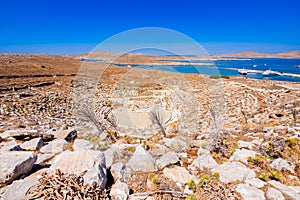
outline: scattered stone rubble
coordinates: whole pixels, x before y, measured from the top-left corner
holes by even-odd
[[[73,191],[80,200],[80,195],[87,194],[99,195],[102,199],[134,199],[173,198],[184,199],[201,198],[201,193],[206,197],[224,199],[227,194],[228,199],[300,199],[300,164],[299,145],[300,127],[299,102],[300,92],[291,86],[281,87],[273,82],[238,80],[227,80],[221,81],[209,80],[205,83],[187,79],[194,92],[193,97],[189,97],[190,93],[181,88],[171,88],[181,84],[182,79],[168,85],[170,89],[164,87],[164,81],[154,86],[144,85],[135,81],[140,87],[129,87],[122,93],[122,84],[116,86],[114,97],[100,98],[97,103],[110,102],[112,109],[120,113],[124,107],[131,112],[144,113],[146,123],[138,121],[142,126],[138,127],[118,127],[119,135],[114,136],[116,141],[109,139],[110,129],[96,134],[92,127],[90,132],[80,128],[75,132],[74,120],[71,116],[71,98],[62,96],[55,92],[36,94],[22,99],[16,95],[8,95],[0,99],[1,117],[0,150],[0,199],[26,199],[42,190],[53,187],[44,180],[55,180],[52,186],[60,189],[38,194],[45,198],[48,194],[59,198],[69,195],[62,187],[68,188],[71,180],[78,187]],[[150,125],[145,113],[149,113],[149,107],[158,104],[163,106],[165,116],[161,121],[167,137],[162,136],[161,128],[155,124]],[[214,106],[222,106],[223,113],[215,113],[209,106],[209,95],[208,84],[215,84],[223,90],[221,103],[216,101]],[[125,95],[128,99],[126,106],[121,100]],[[213,139],[215,151],[211,151]],[[222,131],[218,128],[222,123]],[[97,199],[94,195],[89,199]]]

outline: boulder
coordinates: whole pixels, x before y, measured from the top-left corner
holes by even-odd
[[[150,172],[157,171],[154,160],[150,154],[142,147],[141,146],[137,146],[135,151],[134,153],[126,165],[128,167],[132,169],[132,171],[141,172]]]
[[[229,161],[239,161],[243,163],[247,164],[248,157],[255,157],[256,154],[258,154],[254,151],[249,150],[245,149],[237,149],[230,158]]]
[[[41,139],[43,138],[35,138],[33,139],[32,139],[28,141],[27,141],[20,145],[21,148],[25,150],[32,151],[39,150],[44,144],[43,140]]]
[[[35,163],[36,164],[41,164],[45,162],[54,156],[56,154],[37,154],[37,159]]]
[[[218,166],[217,162],[215,161],[213,157],[209,154],[210,155],[202,155],[195,159],[192,164],[188,166],[188,168],[193,170],[198,169],[202,170],[209,169],[209,170]]]
[[[278,170],[288,170],[293,173],[295,172],[294,170],[295,166],[294,164],[288,161],[281,158],[278,158],[274,160],[270,165],[272,167]]]
[[[188,170],[182,167],[176,167],[174,168],[165,168],[163,171],[163,175],[168,178],[176,182],[178,182],[182,184],[186,184],[189,180],[197,180],[197,178],[189,173]]]
[[[41,148],[40,151],[42,153],[56,154],[61,152],[64,151],[64,150],[68,144],[68,142],[67,142],[63,139],[56,139],[50,142],[46,145]]]
[[[92,150],[93,148],[93,143],[92,143],[89,141],[82,139],[75,139],[74,143],[73,144],[73,149],[74,151],[87,150]]]
[[[125,181],[129,180],[130,176],[131,173],[129,168],[125,168],[127,167],[122,163],[120,162],[113,164],[110,169],[112,175],[115,181],[116,180],[120,180]]]
[[[168,147],[177,153],[183,152],[183,151],[187,150],[189,146],[187,140],[187,138],[179,136],[173,138],[172,139],[166,138],[163,139],[163,141],[167,147]]]
[[[0,152],[0,185],[9,183],[21,175],[30,172],[37,158],[36,154],[31,152],[17,151],[9,151],[5,152]]]
[[[255,187],[250,186],[246,184],[239,184],[236,189],[237,192],[242,196],[244,200],[265,200],[264,192],[263,191],[258,189]]]
[[[272,180],[268,182],[271,186],[278,190],[283,194],[287,196],[289,199],[294,200],[299,200],[300,198],[300,194],[296,192],[296,191],[285,185],[280,183],[280,182],[273,180]]]
[[[127,200],[127,199],[129,195],[129,189],[127,184],[126,183],[122,183],[122,182],[118,180],[112,187],[110,193],[110,197],[111,195],[112,200]]]
[[[104,188],[106,184],[107,179],[105,162],[105,158],[103,153],[99,151],[87,150],[81,151],[75,151],[73,152],[69,151],[65,151],[58,155],[51,161],[51,165],[50,170],[54,171],[57,169],[64,173],[77,175],[78,176],[84,173],[83,179],[85,184],[92,184],[96,183],[99,187]]]
[[[0,150],[3,151],[21,151],[23,150],[18,143],[14,140],[9,140],[11,141],[3,142],[0,144]]]
[[[108,149],[103,152],[105,156],[106,160],[106,166],[107,168],[111,166],[112,165],[114,161],[115,151],[111,148]]]
[[[159,168],[163,168],[169,165],[174,164],[180,161],[179,160],[179,159],[176,153],[174,152],[169,152],[165,154],[159,158],[156,162],[156,163]]]
[[[265,186],[266,184],[265,182],[257,178],[253,178],[245,180],[245,183],[249,185],[257,188],[261,188]]]
[[[232,183],[237,181],[241,182],[247,179],[254,178],[256,176],[254,171],[248,168],[244,165],[238,162],[227,162],[223,164],[216,167],[211,170],[213,172],[218,172],[220,175],[220,181],[226,184],[228,183]]]
[[[283,200],[285,199],[281,192],[271,187],[268,187],[266,191],[266,196],[268,200]]]
[[[7,187],[7,190],[3,193],[2,198],[4,200],[23,200],[27,197],[29,197],[25,195],[30,188],[38,183],[38,179],[34,178],[30,178],[30,179],[21,180],[17,180]]]

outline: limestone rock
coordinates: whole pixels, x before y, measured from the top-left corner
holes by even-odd
[[[237,149],[230,158],[229,161],[238,161],[242,162],[246,164],[248,159],[248,157],[255,157],[255,154],[258,154],[254,151],[253,151],[245,149]]]
[[[191,175],[185,168],[181,167],[176,167],[174,168],[165,168],[163,171],[163,175],[168,178],[176,182],[178,182],[182,184],[186,184],[189,180],[197,180],[195,176]]]
[[[156,164],[157,164],[159,168],[163,168],[169,165],[174,164],[180,161],[179,160],[179,159],[176,153],[174,152],[169,152],[165,154],[159,158],[156,162]]]
[[[0,152],[0,185],[8,183],[12,181],[22,174],[24,174],[28,173],[31,169],[37,158],[36,154],[31,152],[17,151],[9,151],[7,152]]]
[[[64,151],[65,147],[69,144],[63,139],[56,139],[50,142],[46,145],[41,148],[40,151],[41,153],[45,153],[56,154],[61,152]]]
[[[32,139],[28,141],[27,141],[20,145],[21,148],[25,150],[32,151],[39,150],[44,144],[43,140],[41,139],[43,138],[35,138],[33,139]]]
[[[119,162],[114,164],[113,164],[110,169],[112,175],[115,181],[116,180],[120,180],[125,181],[129,180],[130,176],[131,173],[129,168],[126,167],[123,163]]]
[[[164,138],[163,140],[166,146],[173,150],[174,151],[178,153],[185,151],[185,150],[189,148],[187,140],[185,137],[181,137],[177,136],[179,137],[175,137],[171,139],[167,138]]]
[[[293,173],[294,173],[294,171],[295,165],[292,163],[288,161],[281,158],[278,158],[274,160],[270,165],[272,167],[279,170],[288,170]]]
[[[129,194],[129,189],[127,184],[126,183],[122,183],[122,182],[118,180],[112,187],[110,193],[111,198],[114,200],[126,200],[128,198]]]
[[[253,149],[254,148],[254,144],[252,142],[248,142],[240,140],[238,142],[238,147],[241,148]]]
[[[23,150],[18,143],[14,140],[9,140],[11,141],[3,142],[0,144],[0,150],[3,151],[21,151]]]
[[[74,143],[73,144],[73,149],[74,151],[87,150],[92,150],[93,148],[93,143],[92,143],[89,141],[82,139],[75,139]]]
[[[111,148],[108,149],[103,152],[105,156],[106,160],[106,166],[107,168],[111,166],[112,165],[114,161],[115,151]]]
[[[245,180],[245,183],[249,185],[257,188],[261,188],[265,186],[266,184],[265,182],[257,178],[253,178]]]
[[[30,188],[38,183],[38,179],[34,178],[30,178],[30,179],[21,180],[17,180],[7,187],[7,190],[3,193],[2,198],[4,200],[12,200],[10,199],[17,200],[24,200],[26,197],[26,193]]]
[[[154,160],[150,154],[142,147],[141,146],[137,146],[135,151],[134,153],[126,165],[126,166],[130,168],[134,171],[143,172],[152,172],[157,170]]]
[[[281,192],[271,187],[268,187],[266,191],[266,196],[268,200],[284,200],[284,197]]]
[[[214,172],[218,172],[220,175],[220,181],[224,183],[231,183],[237,181],[241,182],[247,179],[254,178],[256,176],[254,171],[248,168],[244,165],[238,162],[227,162],[223,164],[218,166],[218,167],[212,169],[211,171]]]
[[[47,161],[49,159],[55,155],[56,154],[39,154],[37,155],[37,159],[35,163],[36,164],[40,164]]]
[[[278,190],[283,194],[287,196],[289,199],[294,200],[299,200],[300,198],[300,194],[299,194],[294,190],[285,185],[280,183],[280,182],[273,180],[272,180],[268,182],[271,186]]]
[[[209,169],[209,170],[218,166],[217,162],[214,159],[211,155],[202,155],[200,156],[194,160],[192,164],[189,167],[189,169],[198,169],[202,170]]]
[[[242,196],[244,200],[265,200],[264,192],[263,191],[258,189],[255,187],[250,186],[246,184],[239,184],[236,189],[237,192]]]
[[[82,151],[76,151],[72,152],[70,151],[66,151],[56,156],[52,162],[51,160],[51,164],[50,170],[60,169],[63,173],[73,174],[77,175],[77,176],[86,171],[83,177],[85,184],[91,184],[95,183],[102,188],[104,188],[106,184],[107,178],[106,173],[105,158],[103,153],[99,151],[87,150]]]

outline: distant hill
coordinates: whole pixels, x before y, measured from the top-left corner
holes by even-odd
[[[232,57],[255,58],[300,58],[300,51],[291,51],[287,52],[284,52],[276,54],[269,54],[257,52],[245,52],[230,54],[224,54],[214,55],[217,57]]]

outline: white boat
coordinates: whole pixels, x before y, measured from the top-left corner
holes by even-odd
[[[272,71],[270,68],[269,70],[265,70],[262,74],[264,76],[275,76],[280,75],[280,73],[275,71]]]
[[[247,75],[248,71],[249,70],[242,68],[244,69],[238,69],[238,73],[242,75]]]

